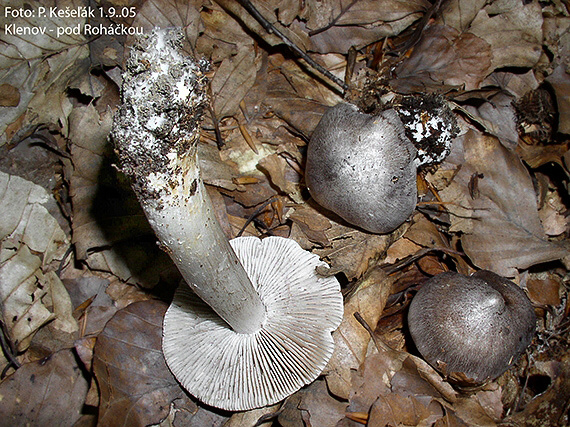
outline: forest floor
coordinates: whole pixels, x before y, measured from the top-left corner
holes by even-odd
[[[347,85],[346,91],[297,58],[275,33],[269,34],[239,3],[229,0],[142,0],[133,2],[72,0],[58,1],[15,0],[3,5],[0,62],[0,278],[1,345],[0,425],[119,426],[400,426],[559,426],[570,424],[569,184],[570,180],[570,11],[565,2],[508,0],[379,0],[255,0],[259,12],[294,44]],[[173,26],[184,28],[189,55],[210,60],[209,85],[211,110],[203,120],[199,149],[202,174],[223,229],[228,237],[274,235],[291,238],[329,264],[328,273],[340,279],[345,303],[344,321],[334,335],[336,352],[320,378],[274,406],[234,413],[205,406],[185,391],[168,370],[161,352],[162,320],[180,276],[170,259],[161,251],[126,177],[119,170],[108,136],[120,102],[121,73],[134,36],[125,33]],[[381,109],[384,101],[417,93],[443,95],[457,120],[459,131],[445,162],[418,172],[418,204],[412,216],[395,231],[383,235],[364,232],[318,206],[309,196],[304,179],[307,144],[325,109],[346,100],[369,110]],[[531,345],[510,371],[478,388],[461,392],[422,361],[411,340],[405,319],[409,302],[427,279],[446,270],[468,275],[479,270],[490,270],[522,286],[533,304],[539,322]],[[40,14],[41,7],[52,6],[62,13]]]

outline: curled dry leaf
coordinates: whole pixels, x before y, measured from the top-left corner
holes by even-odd
[[[100,114],[93,105],[76,107],[69,116],[70,128],[69,137],[72,142],[71,154],[74,167],[70,182],[70,194],[73,204],[73,241],[78,259],[86,261],[91,268],[98,270],[109,271],[126,281],[139,283],[149,287],[155,285],[160,275],[172,265],[167,256],[159,250],[155,243],[155,239],[134,195],[124,180],[113,166],[114,157],[107,139],[112,122],[112,114],[109,110]]]
[[[513,104],[514,98],[500,91],[499,93],[489,98],[489,100],[478,107],[473,107],[467,106],[464,108],[475,116],[478,123],[484,126],[485,131],[497,137],[505,147],[512,150],[516,148],[519,137],[518,130],[518,122]]]
[[[546,236],[538,215],[538,208],[532,180],[528,171],[516,154],[504,148],[495,137],[483,135],[471,130],[465,135],[464,146],[465,161],[449,186],[440,192],[442,199],[448,203],[447,207],[451,215],[452,230],[465,232],[462,241],[464,250],[474,264],[481,268],[488,269],[507,277],[513,277],[517,269],[523,269],[537,264],[559,259],[568,255],[569,249],[566,243],[549,241]],[[477,188],[472,188],[475,177],[477,181]]]
[[[3,425],[72,426],[81,416],[88,388],[88,384],[72,350],[62,350],[47,358],[24,365],[0,384],[0,410]],[[62,392],[65,392],[65,398],[62,398]]]
[[[352,378],[353,372],[359,368],[364,361],[371,341],[370,335],[353,315],[358,312],[370,327],[374,329],[379,320],[386,301],[392,289],[393,278],[388,277],[380,268],[375,268],[368,271],[366,275],[359,283],[358,287],[345,304],[343,321],[339,327],[333,334],[335,342],[335,349],[328,366],[325,370],[327,384],[332,394],[341,398],[347,399],[353,389]]]
[[[67,117],[73,106],[67,96],[66,90],[71,81],[88,70],[89,64],[85,60],[90,53],[83,34],[55,36],[58,30],[75,27],[85,22],[85,18],[71,17],[40,17],[35,14],[29,18],[20,17],[12,18],[2,10],[0,21],[3,29],[7,25],[13,25],[13,28],[45,28],[44,34],[27,34],[17,35],[4,31],[2,35],[2,53],[0,53],[0,81],[9,85],[13,94],[12,99],[18,98],[18,105],[0,106],[0,145],[4,144],[15,136],[23,137],[39,125],[48,125],[56,127],[65,134],[67,128]],[[55,1],[44,2],[16,0],[9,3],[13,9],[28,8],[36,11],[40,5],[46,7],[57,5]],[[71,8],[84,7],[84,0],[72,0],[67,4]]]
[[[299,178],[298,174],[290,167],[285,159],[277,154],[273,154],[260,160],[259,166],[268,173],[271,181],[274,185],[278,187],[281,192],[288,195],[293,200],[298,203],[302,203],[303,201],[298,184]]]
[[[338,52],[344,54],[352,47],[359,49],[384,38],[396,35],[400,33],[421,17],[430,4],[426,1],[420,0],[409,1],[405,0],[384,0],[344,1],[337,0],[324,2],[308,2],[300,17],[306,22],[307,31],[312,31],[310,39],[314,50],[320,53]]]
[[[187,40],[193,48],[198,37],[199,33],[203,28],[203,24],[200,18],[200,9],[203,1],[197,0],[150,0],[142,3],[141,7],[137,9],[137,14],[131,25],[136,28],[142,28],[144,33],[149,33],[154,27],[182,27]]]
[[[99,386],[101,397],[99,413],[99,425],[143,425],[156,424],[167,416],[171,402],[177,400],[176,406],[192,413],[197,412],[197,407],[190,399],[167,368],[161,349],[162,321],[167,305],[158,301],[145,301],[132,304],[120,311],[109,321],[97,340],[93,361],[93,369]]]
[[[253,46],[249,45],[241,48],[237,55],[224,59],[215,74],[211,82],[212,95],[213,99],[213,108],[216,116],[219,120],[225,117],[232,116],[238,112],[239,104],[254,84],[256,77],[256,71],[260,66],[260,57],[256,57],[255,51]]]
[[[396,68],[395,73],[397,77],[390,82],[395,89],[406,92],[417,91],[421,92],[440,91],[446,88],[459,87],[468,90],[477,89],[485,77],[493,70],[491,66],[492,54],[490,45],[483,39],[468,32],[461,32],[451,27],[440,25],[432,25],[425,30],[419,43],[414,48],[411,55]]]
[[[0,172],[0,310],[3,322],[7,328],[9,337],[19,351],[25,350],[38,329],[48,321],[54,318],[53,306],[57,304],[57,310],[61,316],[60,321],[57,326],[68,331],[74,330],[69,306],[65,308],[69,298],[65,292],[58,292],[61,288],[61,283],[53,271],[44,273],[44,268],[53,262],[61,260],[68,246],[67,237],[57,222],[50,214],[44,205],[50,201],[51,197],[44,188],[22,178]],[[52,298],[48,305],[45,298],[49,293]]]

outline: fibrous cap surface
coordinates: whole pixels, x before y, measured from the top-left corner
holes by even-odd
[[[348,222],[373,233],[387,233],[392,231],[409,218],[415,208],[417,200],[416,169],[414,162],[416,150],[406,136],[403,125],[395,110],[385,110],[375,117],[359,112],[355,106],[350,104],[339,104],[326,111],[312,136],[307,151],[306,181],[310,192],[317,203],[338,215]]]
[[[536,317],[531,303],[522,290],[516,284],[489,271],[480,271],[471,276],[466,276],[453,272],[448,272],[437,275],[428,280],[414,297],[409,309],[408,320],[409,329],[415,344],[422,356],[433,366],[444,374],[470,380],[473,384],[481,383],[499,376],[515,363],[532,340],[536,324]]]

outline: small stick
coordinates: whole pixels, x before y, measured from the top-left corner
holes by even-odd
[[[251,2],[250,0],[239,0],[239,2],[264,29],[270,34],[274,34],[278,37],[292,50],[309,64],[313,68],[331,81],[340,86],[343,90],[347,90],[348,86],[341,80],[311,58],[307,53],[302,50],[292,41],[280,31],[263,16]]]

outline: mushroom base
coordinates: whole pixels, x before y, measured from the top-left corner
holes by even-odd
[[[261,240],[254,237],[242,237],[230,242],[267,310],[267,318],[261,329],[253,333],[243,334],[235,332],[183,283],[176,292],[174,299],[165,316],[163,328],[163,349],[166,361],[173,374],[186,390],[206,404],[227,410],[247,410],[272,404],[280,401],[318,377],[332,355],[334,344],[331,334],[341,322],[343,313],[343,302],[339,284],[335,277],[319,277],[314,268],[325,264],[315,255],[303,250],[294,240],[277,237],[271,237]]]

